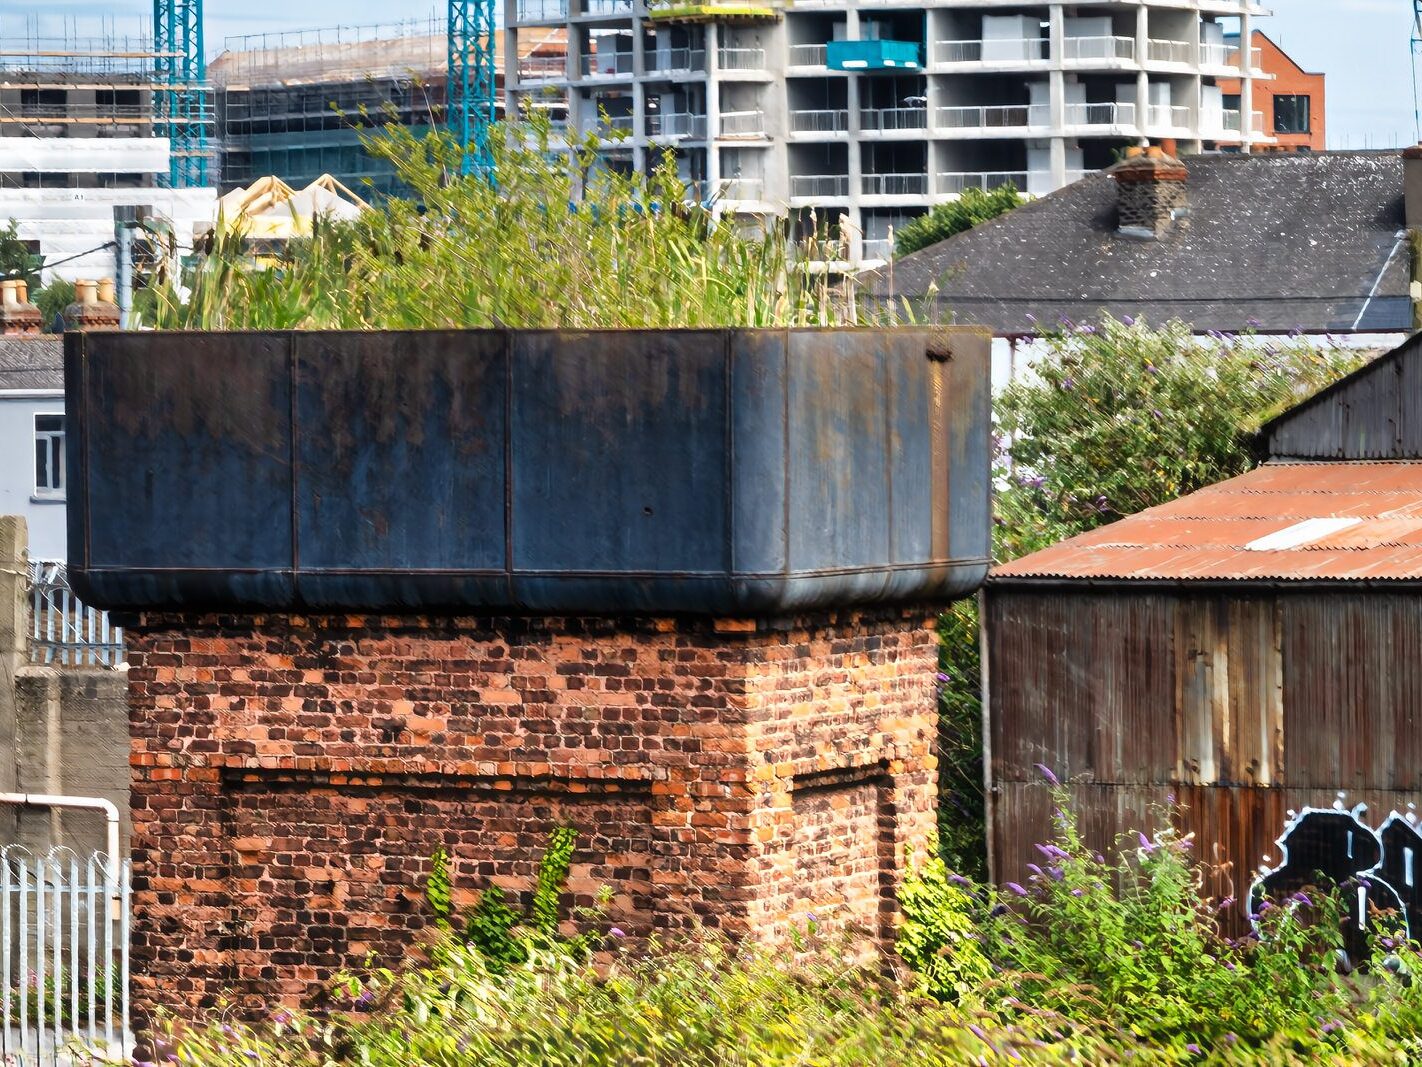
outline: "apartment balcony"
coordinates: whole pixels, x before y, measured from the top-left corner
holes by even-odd
[[[646,58],[649,72],[668,75],[683,74],[704,74],[706,70],[706,53],[703,49],[680,48],[667,48],[647,53]]]
[[[1147,43],[1147,61],[1152,64],[1190,67],[1194,61],[1192,44],[1188,41],[1157,39],[1149,39]]]
[[[562,81],[566,79],[566,62],[564,56],[528,56],[520,59],[518,63],[518,80],[521,86],[529,86]]]
[[[928,175],[923,173],[866,173],[861,176],[861,194],[865,196],[900,197],[926,196],[928,190]]]
[[[1046,105],[1021,105],[939,107],[934,114],[936,132],[947,137],[1024,137],[1037,135],[1050,128],[1050,107]]]
[[[632,0],[582,0],[582,14],[591,17],[630,17],[635,9]]]
[[[759,178],[732,177],[722,180],[718,199],[722,202],[747,203],[758,204],[763,201],[764,191],[764,180]]]
[[[766,56],[765,49],[758,47],[720,47],[717,51],[718,68],[723,71],[742,72],[764,72],[766,68]]]
[[[1207,43],[1202,42],[1199,46],[1199,66],[1203,72],[1219,72],[1227,76],[1238,77],[1244,73],[1238,48],[1230,45]],[[1261,61],[1261,49],[1251,49],[1251,73],[1263,73],[1257,69]]]
[[[568,17],[567,0],[519,0],[516,9],[516,18],[519,23],[534,23],[565,22]]]
[[[827,55],[827,44],[794,44],[789,47],[789,66],[794,67],[827,68],[828,64]]]
[[[848,130],[849,113],[847,109],[802,109],[789,111],[790,131],[795,134],[844,135]]]
[[[790,194],[792,198],[805,199],[840,199],[849,197],[850,181],[848,174],[830,174],[828,175],[791,175],[790,180]]]
[[[889,40],[838,40],[827,42],[827,66],[832,70],[849,71],[892,70],[921,70],[920,47],[917,42]]]
[[[582,77],[586,79],[597,79],[630,78],[635,71],[634,58],[632,52],[615,52],[581,56],[580,69]]]
[[[1134,63],[1136,54],[1134,38],[1122,36],[1068,36],[1063,39],[1063,63],[1072,65],[1129,64]]]
[[[1187,133],[1191,132],[1190,108],[1182,105],[1155,105],[1148,106],[1147,112],[1148,134],[1161,135]]]
[[[730,112],[723,112],[719,115],[718,126],[718,137],[725,139],[758,139],[766,137],[764,112],[758,109]]]
[[[887,238],[864,238],[861,243],[862,250],[861,257],[863,261],[886,261],[893,256],[894,239]]]
[[[1073,103],[1065,106],[1065,125],[1070,128],[1078,128],[1083,133],[1130,136],[1138,134],[1136,107],[1131,103]]]
[[[879,108],[866,107],[860,110],[860,127],[863,132],[899,132],[923,130],[927,129],[927,109],[923,107],[901,107]]]
[[[597,121],[596,128],[599,133],[615,132],[631,134],[634,128],[634,120],[631,114],[613,115],[602,114]]]
[[[1049,58],[1049,47],[1047,38],[1020,39],[980,39],[939,41],[934,44],[932,52],[933,61],[938,64],[988,70],[998,69],[1003,70],[1027,69],[1046,65]]]
[[[647,137],[663,141],[702,140],[706,138],[706,116],[701,114],[668,112],[654,112],[647,115],[645,128]]]
[[[938,172],[937,177],[937,192],[947,195],[957,195],[971,189],[987,192],[1008,184],[1022,193],[1028,189],[1029,172],[1017,172],[979,171],[977,172]]]

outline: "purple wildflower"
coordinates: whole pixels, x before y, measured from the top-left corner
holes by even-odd
[[[1262,322],[1258,319],[1252,316],[1246,319],[1247,326],[1251,329],[1257,329],[1262,326]]]
[[[1082,896],[1084,891],[1080,887],[1071,889],[1071,896],[1078,897]]]
[[[1134,326],[1136,322],[1135,318],[1128,314],[1122,316],[1120,320],[1122,324],[1128,327]]]
[[[1196,1044],[1192,1043],[1188,1043],[1185,1047],[1187,1052],[1193,1055],[1199,1055],[1201,1051],[1200,1047]]]
[[[1326,1034],[1334,1032],[1342,1027],[1342,1023],[1337,1020],[1330,1020],[1322,1026],[1322,1032]]]
[[[1137,834],[1141,850],[1145,853],[1148,854],[1154,853],[1156,846],[1143,832],[1138,832]]]
[[[609,931],[610,936],[618,938],[626,938],[626,933],[621,928],[613,926]]]
[[[1289,899],[1293,902],[1308,907],[1312,907],[1312,902],[1305,892],[1300,891],[1293,894]]]
[[[1061,784],[1059,780],[1051,770],[1051,769],[1044,764],[1039,762],[1034,764],[1035,767],[1048,782],[1055,787]]]
[[[1022,886],[1015,882],[1008,882],[1004,887],[1019,897],[1024,897],[1028,896],[1028,891]]]
[[[1045,857],[1052,860],[1069,858],[1069,853],[1057,846],[1052,844],[1043,844],[1039,843],[1034,846]]]
[[[971,880],[959,874],[954,873],[949,875],[948,879],[952,884],[969,887],[973,884]]]
[[[1062,389],[1069,391],[1074,390],[1074,378],[1068,377],[1063,380],[1062,385]]]

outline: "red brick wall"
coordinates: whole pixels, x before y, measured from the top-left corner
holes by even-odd
[[[636,936],[705,925],[776,941],[813,914],[823,927],[858,927],[881,939],[892,931],[894,883],[907,846],[920,845],[933,826],[935,642],[927,614],[895,611],[773,621],[230,617],[144,616],[129,627],[135,881],[133,957],[139,1005],[193,1009],[228,989],[242,999],[309,998],[333,969],[373,954],[393,963],[418,939],[426,921],[420,886],[435,846],[446,845],[465,904],[490,880],[526,897],[549,829],[571,823],[579,832],[569,902],[591,904],[601,884],[615,891],[608,919]]]
[[[1257,145],[1253,150],[1257,152],[1310,150],[1321,151],[1326,149],[1325,98],[1325,75],[1304,71],[1264,33],[1256,30],[1252,36],[1253,47],[1260,50],[1259,66],[1272,80],[1255,80],[1252,87],[1253,109],[1262,114],[1263,132],[1277,140],[1277,145]],[[1274,95],[1305,95],[1310,97],[1310,131],[1304,134],[1276,133],[1274,129]],[[1222,79],[1217,80],[1223,94],[1231,95],[1240,93],[1240,79]]]

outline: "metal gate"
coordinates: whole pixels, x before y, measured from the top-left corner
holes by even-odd
[[[3,1018],[3,1063],[17,1067],[127,1061],[129,1026],[129,960],[130,864],[98,852],[83,858],[64,846],[36,856],[20,845],[0,848],[0,981],[0,1014]]]

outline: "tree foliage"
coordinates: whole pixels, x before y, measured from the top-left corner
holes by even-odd
[[[11,218],[8,223],[0,227],[0,279],[9,280],[17,279],[25,281],[31,290],[37,288],[42,259],[29,250],[25,242],[19,238],[17,221]]]
[[[895,233],[895,255],[903,256],[948,238],[998,216],[1020,205],[1025,200],[1013,185],[1004,185],[987,192],[977,188],[968,188],[959,195],[958,199],[937,205],[925,214],[911,221]]]

